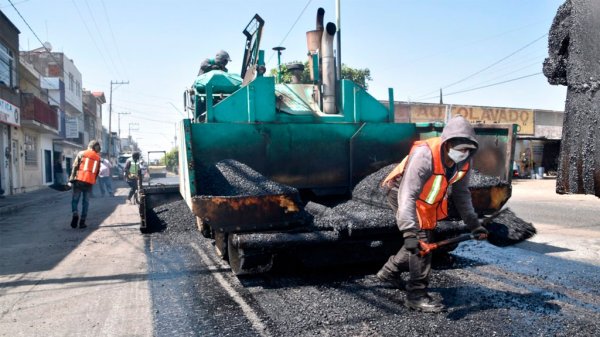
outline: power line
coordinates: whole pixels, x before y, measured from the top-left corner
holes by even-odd
[[[490,36],[483,37],[483,38],[470,41],[466,42],[462,44],[454,44],[449,48],[445,48],[442,52],[438,51],[439,48],[432,52],[427,54],[418,55],[404,63],[404,66],[410,65],[417,62],[421,62],[434,56],[439,56],[447,54],[457,50],[462,50],[466,47],[474,44],[481,45],[481,44],[498,38],[511,33],[519,31],[531,26],[537,25],[543,22],[543,20],[539,20],[513,29],[512,29]]]
[[[21,4],[29,1],[31,0],[23,0],[19,2],[14,3],[17,4]],[[8,7],[10,6],[0,6],[0,10],[2,8]],[[12,3],[11,4],[12,6]]]
[[[509,75],[514,74],[531,67],[535,65],[539,66],[541,61],[537,60],[536,61],[514,70],[507,73],[501,74],[503,75],[498,76],[473,84],[473,86],[477,86],[485,84],[503,78],[507,77]]]
[[[119,70],[113,60],[109,51],[110,50],[105,42],[100,29],[98,25],[87,0],[85,0],[85,4],[87,8],[88,12],[97,31],[101,43],[107,52],[107,55],[114,69],[117,73],[117,75],[120,75]]]
[[[53,54],[41,40],[29,24],[21,14],[15,6],[12,1],[13,0],[8,0],[11,5],[32,33],[45,50],[49,53],[49,56],[58,64],[61,69],[63,73],[65,72],[61,62],[60,62],[55,58]]]
[[[300,13],[282,40],[278,45],[278,46],[282,46],[284,42],[295,26],[306,10],[312,1],[313,0],[308,0],[307,4],[305,6]],[[271,60],[275,54],[275,52],[272,52],[269,58],[266,63],[268,64]]]
[[[515,81],[526,78],[531,77],[542,74],[542,72],[539,72],[531,74],[499,82],[483,86],[467,89],[444,94],[444,97],[447,96],[473,91],[498,85],[504,84],[506,83]],[[437,96],[432,96],[425,98],[421,98],[422,100],[426,100],[436,98],[439,96],[435,95]]]
[[[92,34],[79,8],[74,0],[72,0],[72,2],[88,34],[89,35],[91,40],[96,48],[106,67],[108,69],[110,68],[103,53],[102,52]]]
[[[121,56],[120,50],[115,38],[114,33],[109,17],[105,4],[103,0],[99,1],[102,5],[105,17],[108,25],[109,31],[110,32],[113,44],[117,53],[117,56],[126,75],[127,75],[127,67],[123,66],[125,65]],[[130,76],[125,76],[128,77]]]
[[[8,0],[11,5],[16,12],[31,32],[41,45],[42,47],[48,54],[58,66],[60,68],[64,77],[65,71],[62,62],[59,62],[54,55],[54,54],[42,41],[37,34],[32,28],[27,21],[16,7],[12,0]],[[48,94],[48,99],[54,101],[59,106],[61,106],[60,102],[59,102],[54,99]],[[28,80],[25,80],[38,89],[42,89],[42,88]],[[41,79],[48,82],[47,78],[42,76]],[[65,57],[63,53],[63,58]],[[21,3],[25,1],[19,2]]]
[[[521,47],[515,51],[495,62],[463,78],[459,80],[442,87],[442,89],[446,89],[455,85],[463,82],[487,70],[509,58],[519,52],[535,43],[548,35],[548,33],[546,33],[541,36],[526,44],[525,46]],[[424,96],[430,95],[434,92],[437,92],[438,89],[436,89],[416,99],[420,99]]]

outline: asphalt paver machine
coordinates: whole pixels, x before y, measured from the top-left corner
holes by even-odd
[[[368,202],[369,195],[353,199],[353,189],[366,177],[401,160],[409,151],[414,141],[439,135],[444,125],[439,123],[395,123],[393,91],[389,90],[389,102],[381,103],[359,85],[349,80],[339,78],[333,51],[334,23],[323,24],[324,11],[319,9],[316,30],[307,32],[310,83],[276,83],[276,77],[265,76],[264,53],[259,47],[264,21],[256,14],[243,32],[247,39],[241,75],[216,70],[200,75],[184,96],[186,108],[192,112],[192,118],[182,120],[179,129],[179,192],[196,217],[198,228],[204,236],[214,240],[218,254],[228,260],[235,274],[249,274],[267,271],[273,266],[273,258],[278,254],[295,254],[305,260],[321,260],[324,255],[310,255],[311,250],[325,250],[328,257],[345,250],[354,253],[353,262],[374,257],[385,258],[403,243],[390,211]],[[481,145],[473,165],[481,174],[500,178],[505,183],[473,188],[474,204],[480,214],[490,214],[501,208],[510,196],[511,167],[516,129],[515,125],[474,125]],[[346,208],[336,211],[336,206],[344,203]],[[374,198],[378,191],[375,185],[372,192]]]

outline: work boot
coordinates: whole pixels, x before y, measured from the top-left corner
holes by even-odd
[[[384,267],[380,269],[376,275],[376,276],[380,281],[393,287],[396,288],[403,290],[405,289],[405,283],[400,276],[389,271]]]
[[[87,227],[86,223],[85,225],[85,220],[86,219],[82,218],[79,223],[79,228],[81,228],[82,229]]]
[[[77,214],[73,214],[72,220],[71,223],[71,227],[73,228],[77,228],[79,220],[79,216]]]
[[[445,306],[441,303],[431,298],[429,294],[425,291],[414,291],[412,292],[408,292],[406,298],[405,302],[405,306],[411,309],[424,312],[433,313],[438,313],[446,310]]]

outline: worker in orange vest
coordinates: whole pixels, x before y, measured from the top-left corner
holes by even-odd
[[[73,192],[72,199],[72,216],[71,227],[76,229],[79,224],[79,228],[86,228],[86,220],[89,204],[89,196],[98,176],[100,169],[100,155],[101,147],[98,141],[94,140],[89,142],[87,150],[79,152],[75,160],[71,174],[69,179],[69,183],[72,187]],[[81,219],[78,212],[78,202],[82,196],[82,202]]]
[[[376,275],[380,280],[406,290],[406,306],[412,309],[425,312],[439,312],[446,309],[442,303],[433,299],[427,292],[431,267],[431,253],[424,256],[419,255],[419,240],[429,243],[438,220],[446,218],[448,214],[448,188],[452,185],[451,198],[465,224],[476,236],[487,234],[487,230],[482,226],[472,205],[471,196],[468,186],[472,157],[479,146],[471,123],[461,116],[455,116],[447,123],[440,137],[415,142],[409,154],[383,181],[383,185],[388,188],[388,201],[395,214],[397,224],[403,235],[404,241],[403,245],[397,254],[390,258]],[[401,278],[401,272],[409,272],[408,283]]]

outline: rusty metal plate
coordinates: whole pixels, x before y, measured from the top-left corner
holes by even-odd
[[[299,197],[295,195],[276,194],[278,195],[244,196],[198,196],[192,198],[192,210],[202,223],[210,226],[214,231],[229,232],[243,232],[261,230],[270,230],[304,226],[307,214],[303,210]]]

